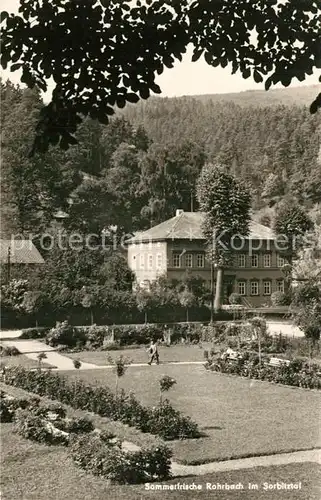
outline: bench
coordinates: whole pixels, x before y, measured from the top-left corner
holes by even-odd
[[[288,360],[280,358],[270,358],[268,365],[271,366],[278,367],[284,365],[288,366],[290,364],[290,360]]]

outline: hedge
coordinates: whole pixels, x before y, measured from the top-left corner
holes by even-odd
[[[31,327],[33,328],[29,328],[23,329],[21,334],[19,338],[24,339],[35,339],[44,338],[50,329],[49,327]]]
[[[230,323],[222,322],[218,322],[213,325],[204,325],[200,323],[178,323],[169,325],[149,324],[101,326],[93,325],[89,327],[84,326],[80,327],[75,327],[65,321],[48,331],[45,338],[47,343],[52,346],[57,347],[75,348],[80,350],[85,349],[91,350],[104,348],[109,349],[110,345],[122,347],[146,344],[153,339],[163,340],[165,332],[171,331],[171,344],[180,343],[182,340],[191,343],[198,343],[201,341],[211,341],[225,335],[226,328]]]
[[[14,421],[14,431],[24,438],[49,445],[60,445],[67,446],[70,455],[76,464],[92,474],[98,475],[119,483],[142,483],[155,480],[160,481],[171,478],[171,462],[172,452],[167,446],[159,446],[132,452],[128,452],[122,449],[121,441],[117,440],[113,434],[95,430],[92,421],[84,417],[70,419],[66,418],[66,413],[63,407],[55,405],[42,406],[39,399],[22,400],[9,397],[1,391],[0,402],[1,423]]]
[[[308,364],[299,359],[293,360],[287,365],[285,363],[279,366],[270,366],[268,363],[268,358],[263,358],[260,366],[259,359],[257,354],[246,352],[243,357],[237,360],[221,359],[214,358],[209,359],[205,365],[206,369],[217,372],[235,375],[292,386],[313,389],[321,389],[321,377],[320,366],[315,364],[308,366]]]
[[[76,408],[92,412],[104,417],[108,417],[113,420],[118,420],[125,424],[135,427],[143,432],[147,432],[158,435],[165,440],[195,438],[200,436],[197,424],[188,417],[183,415],[179,411],[174,409],[168,401],[153,408],[145,407],[136,399],[132,393],[126,394],[123,390],[117,396],[107,387],[96,387],[85,384],[82,380],[72,381],[65,377],[46,371],[31,371],[19,366],[6,368],[5,383],[21,388],[30,392],[56,400]]]

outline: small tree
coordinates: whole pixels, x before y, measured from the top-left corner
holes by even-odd
[[[310,367],[313,354],[313,351],[316,341],[320,340],[321,330],[321,284],[315,280],[311,280],[307,283],[300,286],[294,291],[291,307],[293,320],[303,331],[309,342],[309,359]]]
[[[91,321],[91,325],[95,324],[94,323],[94,319],[93,310],[97,302],[97,297],[99,293],[96,287],[86,287],[84,286],[80,291],[79,301],[82,307],[86,308],[90,310]]]
[[[1,286],[1,305],[7,307],[12,310],[19,312],[23,312],[24,309],[23,304],[24,300],[28,287],[28,281],[23,279],[19,280],[13,279],[7,284]]]
[[[39,291],[29,291],[25,292],[21,307],[27,314],[37,314],[42,306],[43,304],[43,296],[41,292]],[[36,318],[36,326],[38,326],[38,323]]]
[[[257,316],[258,317],[254,317],[249,320],[254,332],[255,337],[258,341],[258,350],[259,362],[259,366],[261,366],[261,344],[262,338],[264,338],[267,334],[267,328],[266,321],[264,318]]]
[[[137,307],[139,311],[144,313],[144,320],[146,324],[148,321],[148,312],[152,307],[154,303],[154,299],[153,295],[150,290],[140,287],[136,290],[136,301]]]
[[[47,356],[45,352],[40,352],[37,357],[38,361],[38,370],[41,371],[42,367],[42,363],[44,359],[47,359]]]
[[[81,368],[82,362],[81,364],[80,360],[75,359],[74,361],[73,359],[73,364],[75,369],[79,370]]]
[[[179,295],[179,302],[184,309],[185,307],[186,313],[186,318],[187,324],[189,321],[189,310],[196,302],[196,298],[193,293],[192,291],[188,290],[188,288],[184,288],[184,289]]]
[[[281,249],[292,259],[302,247],[303,242],[302,237],[314,226],[311,220],[304,210],[297,203],[292,200],[285,200],[277,207],[273,228],[276,234],[284,236],[287,240],[283,242],[285,247]]]
[[[160,396],[160,405],[162,405],[163,401],[163,393],[166,392],[167,392],[177,383],[175,379],[166,375],[165,375],[159,380]]]
[[[113,370],[115,374],[115,394],[117,398],[118,392],[119,379],[124,376],[128,368],[132,362],[129,358],[125,357],[121,354],[115,361],[111,356],[107,356],[108,362],[114,366]]]

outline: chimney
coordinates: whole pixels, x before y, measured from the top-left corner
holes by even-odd
[[[184,211],[183,209],[177,209],[176,212],[176,217],[180,216]]]

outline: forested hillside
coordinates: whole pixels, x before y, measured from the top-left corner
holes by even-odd
[[[321,115],[310,115],[308,107],[283,105],[262,107],[254,106],[239,106],[232,102],[215,102],[210,99],[204,100],[183,97],[168,99],[154,98],[127,109],[123,115],[134,125],[142,124],[154,141],[164,145],[178,144],[187,140],[192,140],[203,147],[209,161],[219,161],[239,177],[246,180],[252,188],[256,207],[262,206],[275,197],[287,195],[296,196],[303,202],[321,200],[321,166],[318,160],[321,132]]]
[[[251,106],[240,106],[232,102],[218,102],[188,98],[152,99],[124,110],[127,120],[122,117],[115,118],[106,126],[89,119],[84,120],[77,133],[79,143],[66,151],[53,147],[45,154],[28,157],[36,125],[43,103],[37,90],[23,90],[7,82],[1,84],[2,102],[2,170],[1,175],[2,193],[1,202],[3,232],[42,232],[51,224],[55,211],[61,209],[67,211],[70,217],[65,222],[71,230],[100,233],[103,228],[116,225],[120,233],[145,229],[174,215],[176,209],[197,210],[195,183],[205,162],[219,162],[239,178],[246,181],[253,195],[253,208],[268,214],[268,209],[287,197],[294,198],[308,209],[321,201],[321,157],[320,152],[321,114],[310,115],[307,107],[278,105],[265,107]]]
[[[236,93],[216,94],[196,95],[191,97],[204,102],[211,100],[214,102],[233,102],[241,106],[248,106],[252,105],[265,107],[275,105],[288,105],[309,106],[316,96],[320,91],[320,85],[306,85],[306,86],[275,89],[270,89],[268,92],[264,90],[250,90]]]

